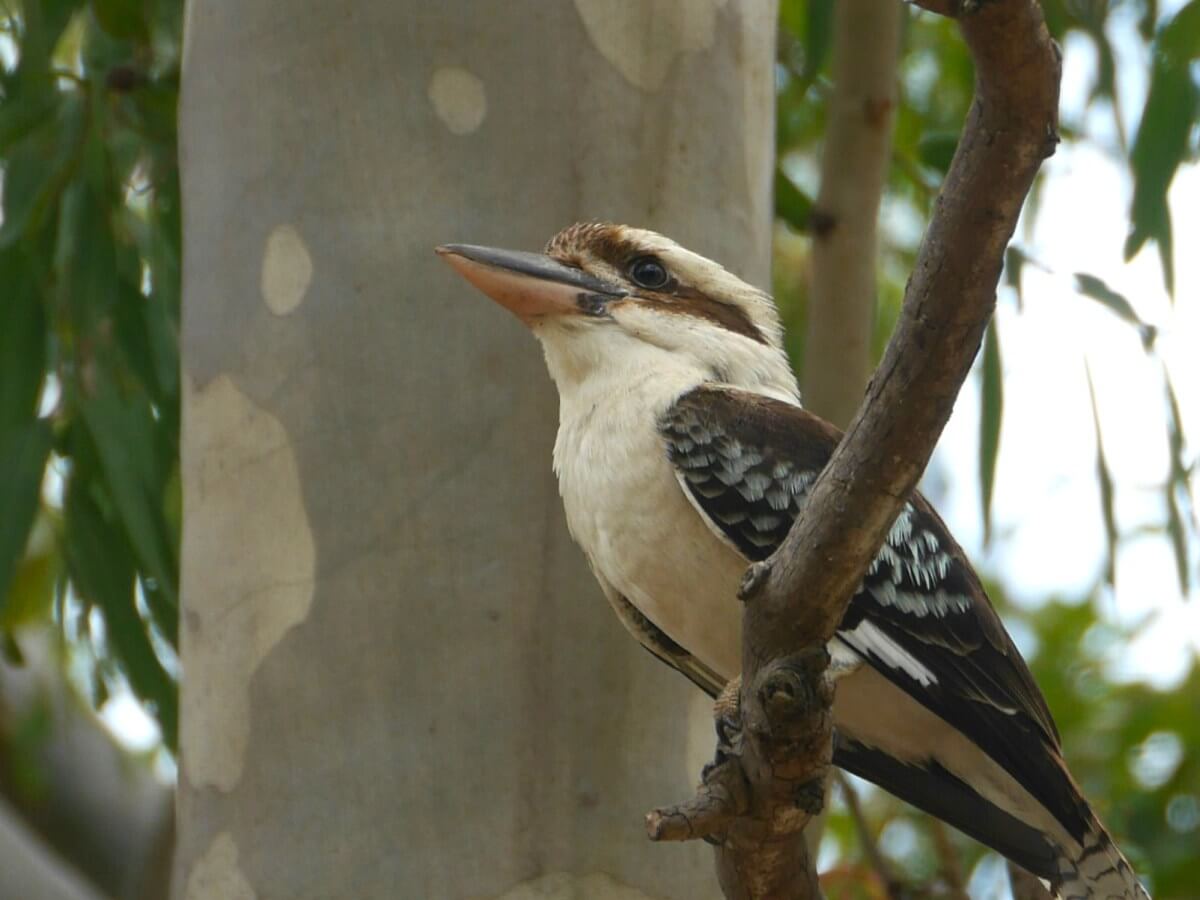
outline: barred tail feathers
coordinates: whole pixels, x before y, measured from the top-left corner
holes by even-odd
[[[1151,900],[1150,895],[1139,881],[1135,872],[1104,828],[1097,821],[1084,838],[1082,846],[1076,854],[1062,853],[1057,860],[1059,875],[1053,886],[1060,900]]]

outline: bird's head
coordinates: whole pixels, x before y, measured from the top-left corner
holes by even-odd
[[[543,343],[551,373],[561,390],[601,372],[651,376],[664,367],[695,370],[706,379],[795,397],[795,382],[782,347],[782,327],[771,297],[716,264],[655,232],[603,222],[571,225],[553,237],[542,254],[454,244],[437,248],[438,253],[473,285],[520,318]]]

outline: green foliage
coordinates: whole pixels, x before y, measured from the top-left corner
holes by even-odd
[[[985,338],[982,365],[982,400],[980,420],[979,461],[981,504],[984,520],[985,542],[991,542],[991,510],[996,466],[999,454],[1000,438],[1003,409],[1003,376],[997,323],[993,320],[989,325]]]
[[[813,199],[794,183],[784,170],[777,170],[775,174],[775,193],[774,200],[776,216],[796,231],[801,232],[808,231],[811,226],[811,218],[813,206]]]
[[[1105,453],[1103,437],[1093,380],[1089,368],[1087,378],[1096,445],[1096,472],[1101,504],[1102,517],[1107,543],[1108,552],[1105,562],[1105,581],[1110,587],[1115,585],[1115,550],[1120,538],[1116,520],[1114,479]]]
[[[1132,305],[1126,297],[1110,288],[1103,280],[1093,275],[1081,272],[1075,274],[1076,286],[1081,294],[1096,300],[1124,321],[1136,328],[1147,351],[1152,349],[1157,333],[1157,328],[1146,323],[1138,316]]]
[[[1167,191],[1179,166],[1193,150],[1192,132],[1200,106],[1200,91],[1189,65],[1200,57],[1200,0],[1192,0],[1159,30],[1152,48],[1153,60],[1149,93],[1130,157],[1135,180],[1135,188],[1131,214],[1131,230],[1125,248],[1126,258],[1132,258],[1149,238],[1157,243],[1162,263],[1164,280],[1170,292],[1174,289],[1172,226]]]
[[[0,584],[6,587],[12,583],[16,565],[26,543],[38,506],[38,494],[52,441],[51,431],[47,423],[37,420],[15,423],[0,433],[0,469],[6,476],[0,483],[0,508],[5,511],[0,523]],[[5,610],[0,606],[0,615]]]
[[[1153,878],[1155,898],[1187,898],[1195,895],[1195,849],[1200,838],[1200,822],[1171,812],[1200,799],[1200,759],[1193,751],[1200,741],[1200,719],[1194,714],[1200,693],[1200,669],[1193,662],[1179,685],[1167,691],[1115,678],[1110,670],[1124,648],[1138,637],[1140,629],[1122,629],[1098,621],[1090,604],[1053,602],[1021,616],[1038,634],[1038,648],[1030,660],[1034,673],[1054,712],[1072,770],[1110,828],[1123,837],[1122,846],[1142,873]]]
[[[76,655],[93,666],[94,691],[120,676],[157,715],[169,746],[175,742],[176,692],[167,660],[177,637],[179,524],[177,511],[179,396],[178,351],[180,219],[174,116],[177,93],[181,3],[160,0],[28,0],[2,7],[8,63],[0,73],[0,164],[3,170],[3,222],[0,226],[0,280],[6,285],[0,319],[0,462],[8,476],[0,486],[0,610],[50,610],[61,619],[89,623],[77,636]],[[52,540],[29,540],[38,521]],[[10,626],[22,616],[8,615],[0,622]]]

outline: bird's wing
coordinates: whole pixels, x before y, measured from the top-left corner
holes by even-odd
[[[597,572],[597,578],[605,595],[621,623],[646,650],[681,673],[712,698],[716,698],[725,685],[725,680],[672,639],[643,614],[613,586]]]
[[[969,738],[1048,807],[1071,833],[1082,833],[1085,814],[1073,785],[1064,776],[1056,727],[1029,670],[1004,629],[971,566],[937,514],[918,493],[903,509],[847,610],[837,637],[888,679]],[[682,396],[662,417],[659,429],[681,484],[712,527],[749,560],[763,560],[781,543],[809,490],[841,437],[836,428],[795,405],[726,387],[702,386]]]

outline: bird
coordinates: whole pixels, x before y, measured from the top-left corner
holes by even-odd
[[[560,401],[553,462],[568,526],[619,620],[640,644],[714,698],[741,673],[741,618],[738,588],[746,569],[778,548],[841,437],[837,428],[802,407],[796,378],[785,353],[781,318],[772,297],[714,262],[651,230],[605,222],[583,222],[560,230],[539,253],[464,244],[441,245],[436,252],[469,283],[520,319],[539,341]],[[1076,784],[1064,761],[1060,737],[1044,698],[963,552],[929,502],[917,492],[904,504],[828,646],[836,689],[833,704],[835,764],[959,829],[1047,882],[1062,900],[1148,900],[1149,895]]]

